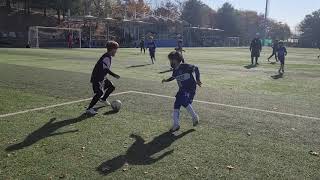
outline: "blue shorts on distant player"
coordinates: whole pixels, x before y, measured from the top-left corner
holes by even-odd
[[[182,107],[180,106],[186,107],[190,104],[192,104],[195,94],[195,92],[191,92],[183,91],[180,90],[176,95],[176,99],[174,105],[174,109],[179,109]]]
[[[281,64],[285,64],[285,57],[283,56],[282,56],[278,57],[278,58]]]
[[[155,56],[155,50],[153,49],[149,49],[149,51],[150,57],[154,58]]]

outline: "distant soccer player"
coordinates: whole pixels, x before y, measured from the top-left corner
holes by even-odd
[[[270,61],[270,60],[274,55],[277,62],[278,62],[277,50],[279,45],[277,44],[279,43],[278,40],[275,40],[275,41],[272,46],[273,51],[272,52],[272,53],[268,59],[269,63]]]
[[[193,126],[198,125],[199,121],[199,116],[194,112],[192,105],[193,99],[196,93],[197,84],[201,87],[202,84],[200,80],[200,73],[198,67],[188,64],[181,64],[183,58],[180,52],[174,51],[169,54],[168,57],[170,64],[173,69],[172,77],[162,80],[162,83],[172,81],[176,79],[178,83],[179,89],[176,95],[176,99],[174,104],[173,119],[173,125],[169,132],[174,132],[180,130],[180,110],[181,106],[185,107],[192,117],[193,121]],[[193,73],[195,73],[195,79]]]
[[[284,48],[284,44],[281,40],[279,43],[279,48],[277,50],[278,58],[280,62],[281,63],[280,68],[278,72],[280,73],[278,74],[282,74],[284,73],[285,57],[287,55],[287,51],[285,47]]]
[[[251,63],[253,66],[254,62],[254,58],[255,60],[255,64],[258,65],[258,60],[260,56],[260,54],[262,50],[262,46],[261,41],[258,36],[260,35],[257,32],[256,36],[257,34],[256,38],[253,39],[250,46],[251,58]]]
[[[111,93],[115,90],[115,87],[111,81],[106,78],[107,74],[109,74],[114,77],[118,79],[121,77],[110,70],[112,61],[112,57],[116,55],[119,45],[117,42],[113,41],[109,41],[106,46],[107,48],[107,52],[99,59],[94,68],[92,72],[91,79],[92,87],[95,94],[89,106],[86,111],[86,113],[90,115],[94,115],[98,113],[93,108],[99,100],[106,105],[110,105],[110,104],[107,100],[107,99]]]
[[[145,55],[145,50],[146,52],[145,47],[145,41],[143,37],[140,41],[140,45],[139,43],[141,54],[143,51]]]
[[[153,65],[156,60],[155,56],[156,50],[156,44],[152,36],[151,36],[148,43],[148,46],[147,46],[149,50],[149,54],[152,62]]]
[[[68,47],[68,48],[72,48],[73,39],[72,34],[73,33],[69,33],[67,37]]]
[[[183,43],[182,39],[178,39],[177,46],[175,49],[177,52],[181,53],[182,56],[183,52],[185,52],[185,50],[183,50]],[[183,58],[182,63],[185,63],[184,59]]]

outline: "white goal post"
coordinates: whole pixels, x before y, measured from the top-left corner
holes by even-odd
[[[31,26],[30,28],[29,26],[28,37],[28,45],[33,48],[69,48],[74,47],[81,48],[82,44],[81,31],[81,29],[73,28],[65,28],[53,27],[35,26]]]

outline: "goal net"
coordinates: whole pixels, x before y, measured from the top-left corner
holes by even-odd
[[[28,37],[28,43],[30,47],[35,48],[81,48],[81,29],[69,28],[47,27],[37,26],[33,26],[29,28]]]

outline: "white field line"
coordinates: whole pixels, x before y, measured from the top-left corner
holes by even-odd
[[[230,105],[226,104],[211,102],[207,101],[195,100],[193,101],[196,102],[206,104],[219,106],[232,108],[255,111],[267,113],[282,115],[294,117],[303,118],[307,119],[320,120],[320,118],[316,117],[307,116],[295,114],[279,112],[275,111],[266,110],[241,106]],[[74,101],[58,104],[49,106],[36,108],[17,112],[0,115],[0,118],[2,118],[30,112],[38,111],[61,106],[73,104],[91,100],[91,98],[86,98],[88,99],[85,99]],[[175,97],[164,95],[151,93],[136,91],[125,91],[127,92],[122,92],[113,94],[110,96],[113,96],[132,93],[146,95],[160,97],[172,99],[175,99]]]
[[[267,113],[282,115],[294,117],[303,118],[307,119],[320,120],[320,118],[316,117],[307,116],[295,114],[279,112],[275,111],[266,110],[254,108],[252,108],[241,106],[230,105],[226,104],[211,102],[198,100],[194,100],[194,102],[196,102],[206,104],[219,106],[233,108],[246,110],[262,112]],[[134,93],[139,94],[153,96],[167,98],[174,99],[175,97],[164,95],[157,94],[144,92],[134,91],[130,91],[130,93]]]
[[[89,98],[85,99],[82,99],[80,100],[67,102],[59,104],[53,105],[42,107],[26,110],[12,113],[11,113],[0,115],[0,118],[2,118],[16,115],[31,112],[43,110],[53,108],[67,105],[74,104],[82,102],[91,100],[93,98]],[[123,92],[112,94],[110,95],[112,96],[120,95],[124,94],[127,94],[131,92],[132,91],[125,91],[127,92]]]

